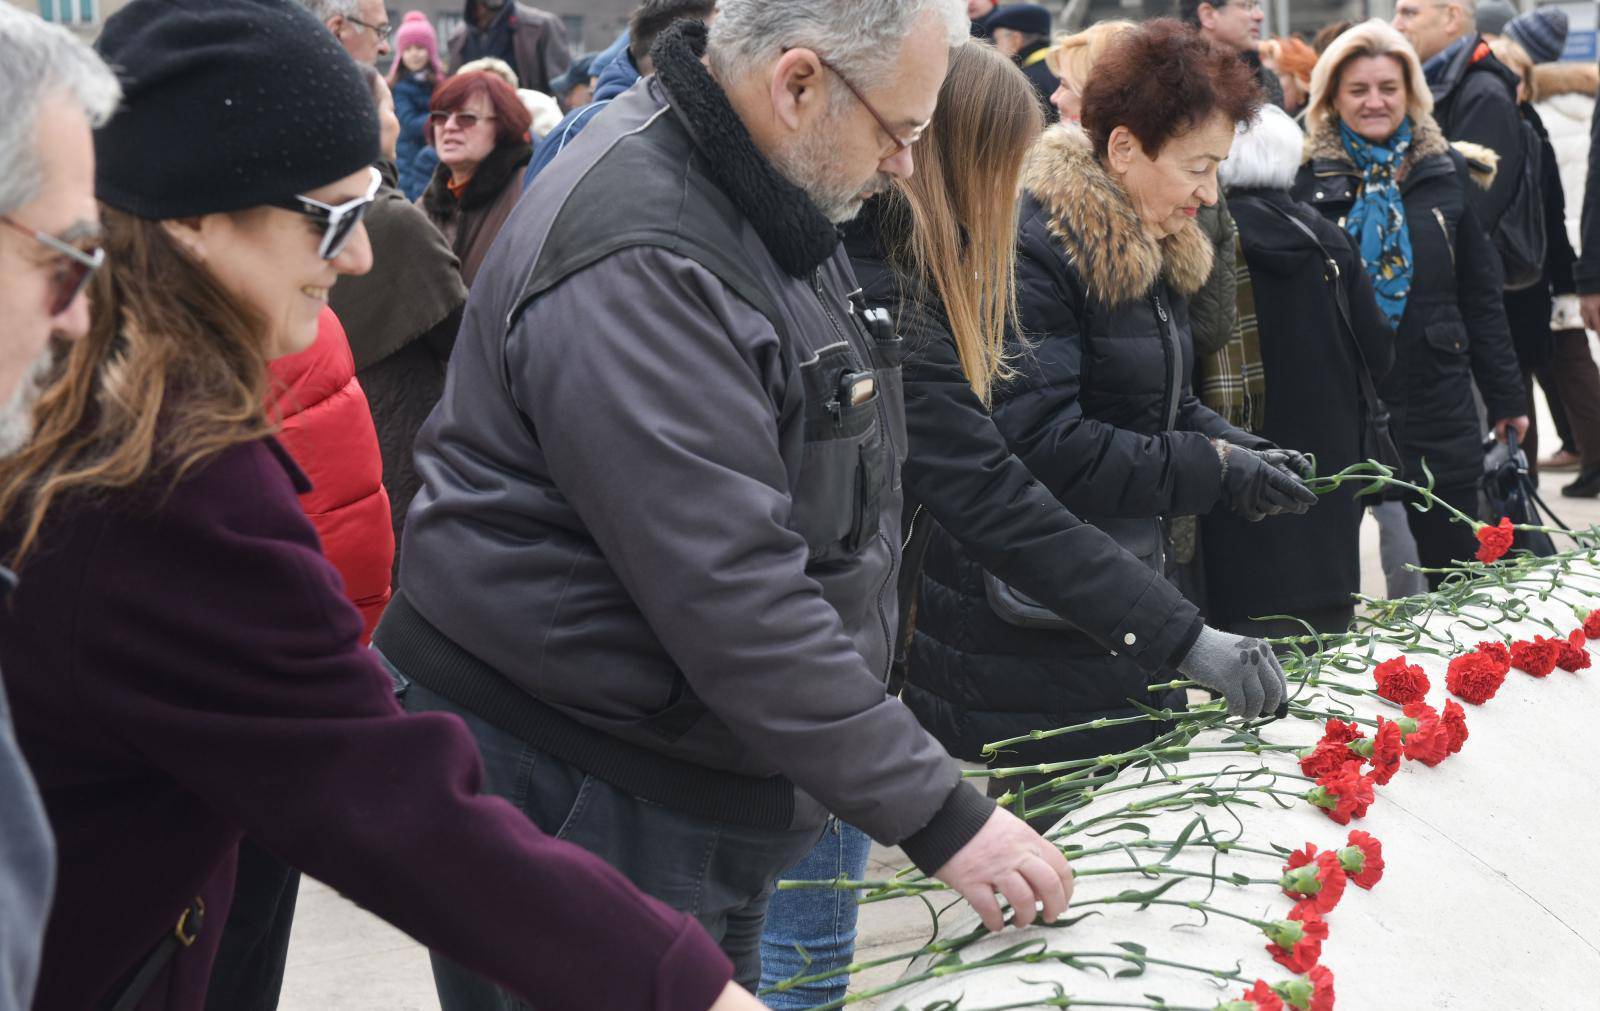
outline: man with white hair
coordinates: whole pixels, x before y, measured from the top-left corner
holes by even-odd
[[[650,50],[656,73],[617,99],[540,177],[512,215],[474,284],[441,401],[419,435],[415,459],[423,484],[407,518],[399,590],[373,640],[395,671],[405,707],[459,713],[480,739],[490,789],[508,796],[539,825],[606,858],[648,893],[697,916],[733,960],[738,981],[754,986],[765,910],[776,878],[817,843],[830,811],[905,854],[970,900],[993,930],[1004,925],[994,893],[1005,894],[1020,925],[1064,911],[1072,876],[1059,850],[965,783],[944,750],[884,688],[897,622],[895,579],[905,431],[900,399],[899,340],[849,298],[857,286],[836,232],[870,194],[913,171],[910,148],[932,116],[952,48],[968,37],[962,0],[721,0],[713,28],[680,21]],[[501,1007],[497,993],[462,969],[436,958],[434,971],[445,1011]]]
[[[7,109],[0,125],[0,331],[0,455],[12,455],[30,438],[32,407],[53,358],[52,343],[76,339],[86,332],[90,318],[83,289],[104,254],[95,244],[99,233],[91,129],[108,119],[121,95],[114,77],[92,50],[65,30],[0,3],[0,105]],[[54,876],[53,844],[40,797],[20,752],[0,682],[0,1011],[25,1011],[31,1003]],[[7,591],[15,581],[11,573],[0,568],[0,585]]]
[[[300,0],[301,4],[322,22],[357,63],[373,65],[391,52],[390,38],[393,30],[383,0]]]
[[[1485,230],[1493,237],[1505,213],[1543,215],[1537,199],[1531,206],[1513,205],[1525,155],[1521,119],[1517,106],[1517,76],[1495,58],[1477,31],[1475,0],[1397,0],[1392,23],[1412,44],[1423,64],[1434,102],[1433,115],[1449,141],[1474,143],[1498,155],[1498,168],[1488,189],[1469,188]]]

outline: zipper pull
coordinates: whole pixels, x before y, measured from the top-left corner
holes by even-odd
[[[1164,324],[1169,321],[1167,313],[1160,299],[1159,295],[1152,293],[1152,300],[1160,322]]]

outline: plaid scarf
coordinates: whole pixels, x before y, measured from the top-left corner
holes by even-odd
[[[1252,282],[1237,233],[1234,238],[1237,317],[1232,334],[1223,347],[1200,361],[1199,396],[1202,402],[1236,427],[1254,433],[1264,423],[1266,391]]]

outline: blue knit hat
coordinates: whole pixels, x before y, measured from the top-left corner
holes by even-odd
[[[1506,25],[1504,34],[1521,45],[1535,64],[1554,62],[1559,59],[1565,47],[1569,25],[1568,16],[1563,10],[1552,8],[1541,8],[1515,18]]]

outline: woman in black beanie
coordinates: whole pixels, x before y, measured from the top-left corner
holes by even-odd
[[[0,615],[0,645],[20,743],[37,776],[60,851],[59,877],[37,996],[37,1007],[200,1010],[230,896],[237,848],[243,835],[540,1008],[755,1009],[754,999],[730,986],[731,965],[693,920],[645,896],[595,856],[544,835],[504,801],[484,796],[477,747],[457,719],[402,714],[377,655],[359,646],[360,624],[295,497],[308,482],[271,434],[267,361],[309,345],[332,283],[372,265],[361,217],[372,196],[378,141],[371,100],[354,66],[312,17],[287,0],[136,0],[108,21],[99,45],[108,63],[125,69],[125,109],[95,136],[107,264],[94,281],[90,334],[70,348],[35,411],[36,441],[0,466],[0,553],[20,566],[21,587]]]

